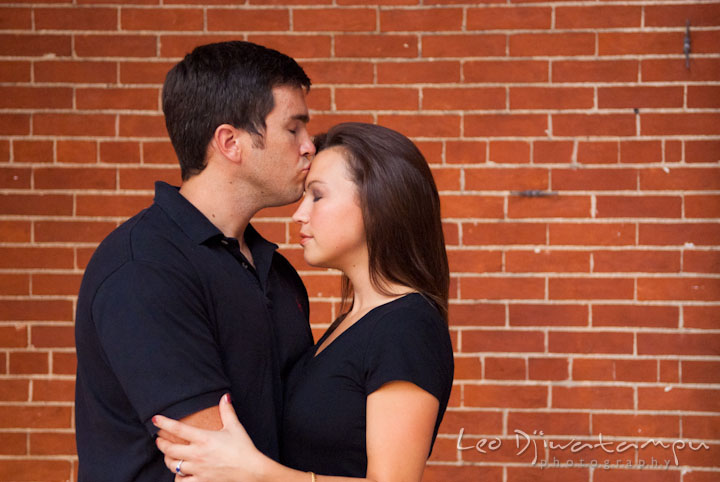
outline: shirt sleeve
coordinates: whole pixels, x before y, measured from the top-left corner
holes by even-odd
[[[450,342],[448,330],[441,317],[428,308],[427,312],[417,309],[396,310],[387,314],[377,321],[376,328],[368,346],[365,358],[366,371],[366,395],[370,394],[386,383],[393,381],[405,381],[413,383],[436,397],[442,404],[446,403],[452,383],[453,369],[452,347]]]
[[[224,373],[218,346],[215,340],[201,289],[187,275],[150,263],[134,261],[124,265],[103,283],[93,301],[92,315],[100,342],[116,378],[139,417],[151,434],[157,432],[151,421],[152,416],[159,413],[175,418],[181,418],[218,403],[221,395],[229,390],[230,383]]]

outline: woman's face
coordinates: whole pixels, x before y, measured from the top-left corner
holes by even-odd
[[[306,262],[311,265],[339,269],[345,272],[355,266],[367,265],[367,247],[363,221],[357,193],[357,186],[350,178],[343,150],[337,147],[322,150],[314,159],[305,183],[305,193],[300,205],[292,218],[301,225],[300,236]]]

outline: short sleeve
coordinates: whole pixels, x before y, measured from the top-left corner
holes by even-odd
[[[365,358],[366,372],[366,395],[370,394],[386,383],[393,381],[405,381],[413,383],[436,397],[442,405],[446,404],[452,383],[453,371],[452,349],[447,328],[440,316],[428,304],[428,309],[398,309],[386,314],[379,319],[369,342]]]
[[[202,290],[185,274],[150,263],[134,261],[124,265],[103,282],[93,301],[92,315],[99,341],[118,381],[138,416],[152,434],[156,431],[151,421],[152,416],[159,413],[175,418],[181,418],[216,404],[222,394],[229,389],[230,384],[223,370],[218,348],[204,303]]]

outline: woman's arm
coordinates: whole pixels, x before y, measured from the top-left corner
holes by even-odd
[[[373,482],[420,482],[430,446],[439,405],[435,397],[412,383],[400,381],[385,384],[367,397],[367,424],[366,435],[368,466],[366,479],[330,476],[316,476],[317,482],[334,482],[367,480]],[[155,425],[167,432],[190,442],[189,445],[175,444],[158,437],[157,445],[165,454],[165,464],[173,472],[182,459],[182,471],[192,477],[175,478],[184,482],[311,482],[311,474],[286,467],[265,456],[257,450],[235,415],[229,400],[224,396],[220,403],[220,411],[224,429],[216,432],[193,428],[179,422],[160,416],[154,418]]]

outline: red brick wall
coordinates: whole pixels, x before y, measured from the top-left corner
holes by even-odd
[[[52,0],[36,4],[19,0],[0,4],[0,481],[67,480],[76,476],[73,433],[73,314],[80,277],[95,246],[110,230],[151,201],[153,180],[179,181],[159,106],[159,92],[166,70],[196,44],[238,38],[266,44],[295,56],[313,78],[311,131],[317,132],[341,120],[379,122],[415,138],[431,163],[441,191],[452,276],[451,326],[457,365],[453,397],[426,475],[426,481],[636,481],[706,482],[720,480],[720,111],[720,5],[716,2],[507,1],[417,0],[275,0],[240,2],[177,0]],[[312,319],[317,334],[337,313],[338,277],[302,264],[290,207],[265,211],[255,222],[300,268],[312,298]],[[676,446],[677,466],[669,449],[646,447],[639,456],[648,462],[670,460],[668,470],[639,470],[634,447],[651,439],[671,443],[680,440],[707,444],[698,450]],[[576,439],[597,445],[600,433],[611,445],[594,448],[544,449],[542,438],[556,446]],[[514,431],[540,434],[538,461],[532,466],[533,445],[519,455],[527,440]],[[686,18],[691,22],[692,53],[688,70],[682,53]],[[518,195],[528,189],[553,193],[545,198]],[[562,468],[540,468],[548,457]]]

